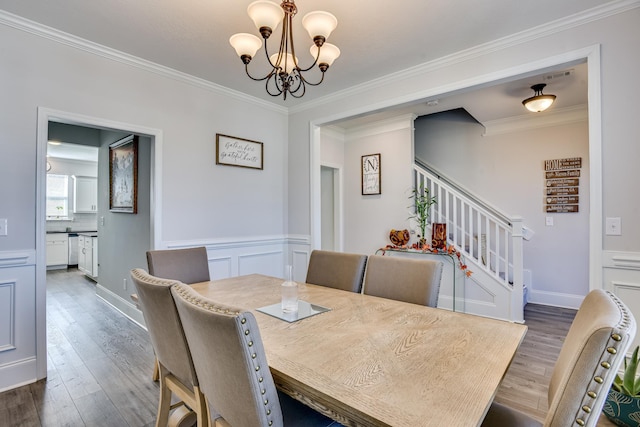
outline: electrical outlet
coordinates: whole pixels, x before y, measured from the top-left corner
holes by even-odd
[[[8,235],[7,226],[8,220],[5,218],[0,218],[0,236],[6,236]]]
[[[554,224],[554,218],[549,216],[545,218],[545,222],[546,226],[553,226]]]
[[[123,280],[123,289],[126,290],[127,290],[127,280],[125,277]]]

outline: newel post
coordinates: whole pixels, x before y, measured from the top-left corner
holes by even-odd
[[[523,301],[524,296],[523,281],[523,221],[522,217],[511,217],[512,228],[511,232],[512,236],[512,246],[513,250],[512,254],[513,278],[513,288],[511,298],[511,321],[524,323]]]

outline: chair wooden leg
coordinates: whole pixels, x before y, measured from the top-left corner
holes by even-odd
[[[172,391],[168,387],[165,378],[168,373],[165,368],[156,363],[159,373],[160,389],[159,396],[158,411],[156,421],[156,427],[166,427],[168,424],[169,415],[171,404]]]
[[[210,423],[210,416],[209,411],[208,404],[205,397],[197,385],[194,388],[195,411],[197,415],[197,427],[208,427]]]
[[[159,379],[159,372],[158,361],[156,357],[154,360],[154,368],[152,376],[152,380],[156,383]]]

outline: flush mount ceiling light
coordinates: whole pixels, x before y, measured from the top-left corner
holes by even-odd
[[[535,112],[540,112],[544,111],[552,105],[556,98],[556,96],[551,94],[546,95],[542,94],[542,90],[547,84],[536,84],[530,87],[535,92],[534,96],[526,99],[522,102],[525,107],[530,111]]]
[[[340,54],[340,50],[336,46],[325,42],[337,25],[337,19],[332,14],[322,11],[310,12],[303,17],[302,24],[313,41],[310,52],[315,61],[307,68],[301,68],[294,48],[292,19],[297,14],[297,8],[293,0],[285,0],[279,5],[270,1],[259,0],[252,3],[248,6],[247,12],[262,36],[262,41],[254,35],[245,33],[239,33],[232,36],[229,41],[244,64],[247,75],[252,79],[258,81],[265,81],[266,92],[273,97],[282,95],[285,100],[288,94],[296,98],[302,97],[305,93],[307,85],[316,86],[322,83],[326,71]],[[269,65],[271,69],[264,77],[258,78],[251,76],[248,69],[248,65],[260,47],[263,47]],[[278,26],[282,20],[282,32],[278,51],[270,56],[267,46],[267,40]],[[303,76],[305,72],[310,71],[317,64],[322,74],[319,80],[313,83]]]

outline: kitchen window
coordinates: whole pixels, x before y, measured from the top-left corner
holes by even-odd
[[[69,179],[68,175],[52,174],[47,174],[47,187],[46,191],[47,195],[46,200],[46,213],[47,219],[68,219],[69,211]]]

